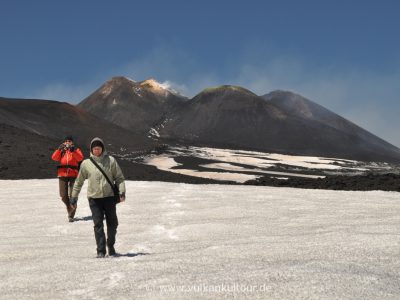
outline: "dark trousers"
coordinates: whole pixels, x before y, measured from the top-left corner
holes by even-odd
[[[60,177],[59,180],[59,191],[62,202],[65,204],[67,210],[68,216],[73,218],[75,214],[76,210],[76,207],[72,207],[69,202],[69,198],[71,197],[73,186],[76,178],[70,177]]]
[[[118,219],[116,213],[116,203],[114,197],[107,197],[105,198],[89,198],[89,203],[92,214],[94,225],[94,231],[97,247],[97,252],[106,253],[106,246],[114,246],[115,242],[115,238],[117,231],[118,223]],[[103,225],[104,215],[106,219],[107,229],[107,242],[105,237],[104,228],[104,223]]]

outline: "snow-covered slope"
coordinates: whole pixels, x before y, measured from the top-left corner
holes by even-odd
[[[285,155],[274,153],[259,152],[249,151],[189,146],[191,147],[170,147],[164,153],[151,155],[143,159],[144,163],[154,166],[161,170],[197,177],[234,181],[241,183],[257,178],[263,175],[278,176],[285,176],[307,178],[322,178],[327,175],[350,174],[356,175],[369,171],[384,171],[388,172],[393,169],[392,166],[386,163],[368,163],[351,160],[307,156]],[[177,163],[184,158],[184,163]],[[127,159],[125,156],[120,158]],[[193,161],[197,159],[197,163]]]
[[[58,196],[58,180],[21,180],[17,181],[0,181],[0,237],[0,296],[5,299],[226,299],[234,298],[267,299],[400,299],[399,226],[400,204],[397,193],[385,192],[347,192],[243,186],[209,185],[194,185],[154,182],[127,182],[127,202],[118,205],[119,225],[116,248],[122,255],[116,258],[96,259],[93,226],[84,190],[81,194],[77,214],[78,222],[67,223],[65,210]]]

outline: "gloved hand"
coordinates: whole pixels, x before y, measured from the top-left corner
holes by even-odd
[[[76,149],[74,148],[76,147],[72,146],[68,149],[72,152]]]
[[[78,198],[74,197],[71,197],[69,200],[70,205],[74,205],[73,206],[77,204]]]
[[[62,151],[63,149],[64,151],[65,145],[64,143],[63,143],[59,145],[58,150]]]

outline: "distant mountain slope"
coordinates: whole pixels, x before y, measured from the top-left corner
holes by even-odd
[[[310,122],[315,122],[332,127],[340,131],[363,140],[365,142],[376,146],[383,149],[390,152],[399,153],[399,149],[393,145],[374,135],[350,121],[335,113],[312,101],[297,94],[287,91],[274,91],[261,97],[268,101],[268,103],[272,104],[278,108],[283,110],[287,113]]]
[[[189,101],[185,103],[179,112],[169,119],[159,131],[160,138],[175,139],[191,144],[246,149],[307,155],[314,155],[328,157],[339,157],[359,160],[400,161],[400,150],[352,123],[322,107],[303,98],[280,102],[277,94],[270,98],[262,98],[243,88],[232,86],[222,86],[205,90]]]
[[[226,85],[206,89],[191,99],[185,98],[152,79],[138,82],[122,77],[113,77],[77,106],[85,110],[114,123],[161,142],[176,143],[192,145],[263,151],[316,156],[346,158],[358,160],[400,162],[400,149],[388,143],[340,116],[301,96],[290,92],[276,91],[263,96],[259,96],[242,87]]]
[[[29,131],[4,124],[0,124],[0,179],[17,179],[40,178],[52,178],[56,177],[56,163],[51,160],[51,156],[55,148],[60,141],[59,140],[39,135]]]
[[[104,138],[106,144],[110,144],[109,149],[119,150],[120,147],[130,148],[131,150],[145,148],[154,146],[154,142],[144,136],[133,131],[129,131],[103,119],[95,116],[78,107],[62,102],[44,100],[14,99],[0,98],[0,124],[6,124],[60,141],[67,135],[72,134],[75,138],[76,142],[82,146],[89,145],[90,140],[96,136]]]
[[[93,93],[77,105],[87,111],[127,129],[133,130],[137,132],[147,133],[149,129],[159,122],[166,114],[173,110],[180,104],[186,101],[187,99],[153,79],[137,82],[125,77],[115,77],[105,83]]]
[[[287,113],[305,120],[315,121],[332,127],[341,131],[361,136],[379,144],[384,143],[389,147],[397,148],[393,146],[346,119],[335,113],[312,101],[297,94],[289,91],[282,91],[278,90],[262,96],[266,100],[278,108],[282,109]]]

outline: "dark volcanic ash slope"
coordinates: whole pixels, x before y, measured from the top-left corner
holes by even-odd
[[[159,127],[161,138],[173,140],[196,145],[204,145],[212,147],[223,147],[294,154],[344,158],[359,160],[400,162],[400,150],[331,112],[319,106],[321,118],[307,118],[308,112],[297,108],[297,101],[284,105],[277,105],[276,98],[268,101],[241,87],[229,86],[221,86],[214,88],[206,89],[191,100],[186,102],[179,111],[165,123],[163,128]]]
[[[0,124],[0,179],[33,179],[56,178],[57,174],[56,166],[59,164],[51,160],[51,156],[59,143],[59,139],[50,138],[29,131],[4,124]],[[231,182],[222,182],[213,180],[187,176],[159,170],[155,167],[129,161],[118,159],[120,165],[127,180],[143,180],[172,182],[199,183],[233,183]],[[86,158],[88,154],[88,149],[83,148]]]
[[[131,151],[149,150],[154,148],[155,142],[148,138],[125,129],[95,116],[79,108],[66,103],[44,100],[24,100],[0,98],[0,179],[27,179],[56,178],[57,174],[56,167],[58,163],[51,160],[51,155],[66,135],[72,134],[77,144],[83,151],[87,158],[89,153],[88,146],[91,139],[96,136],[102,137],[107,144],[107,149],[117,153],[116,156],[123,170],[126,180],[151,180],[194,183],[221,183],[217,181],[181,175],[159,170],[154,167],[121,159],[119,155]],[[121,151],[122,146],[127,151]]]
[[[43,136],[18,128],[4,124],[0,124],[0,179],[19,179],[42,178],[54,178],[56,175],[56,164],[50,159],[55,147],[59,141],[59,140]]]
[[[275,148],[280,148],[281,143],[274,145],[267,143],[264,137],[272,127],[274,123],[282,124],[286,117],[283,111],[263,101],[255,94],[243,88],[234,86],[223,86],[219,87],[206,89],[189,101],[187,101],[175,115],[165,123],[164,129],[160,131],[161,137],[175,139],[189,143],[198,144],[202,144],[221,147],[226,146],[235,148],[240,147],[271,150]]]
[[[266,176],[245,182],[246,185],[260,185],[269,186],[288,187],[312,189],[348,190],[353,191],[369,191],[373,190],[394,191],[400,192],[400,175],[395,173],[377,174],[369,173],[365,175],[357,175],[353,176],[339,175],[335,176],[331,175],[324,178],[313,179],[309,178],[297,178],[293,177],[286,180],[282,180]]]
[[[276,91],[261,97],[243,88],[229,85],[206,89],[190,100],[175,93],[152,79],[136,82],[123,77],[114,77],[78,105],[87,111],[116,124],[139,133],[144,137],[150,135],[162,142],[187,144],[191,145],[285,153],[290,154],[343,158],[368,161],[400,162],[400,150],[356,125],[326,109],[298,95],[288,92]]]
[[[77,143],[82,147],[89,145],[91,139],[96,136],[100,136],[105,140],[106,144],[111,144],[108,149],[116,151],[121,147],[127,148],[131,150],[139,150],[153,147],[154,142],[142,135],[125,129],[91,114],[78,107],[62,102],[43,100],[13,99],[0,98],[0,123],[9,125],[60,141],[66,136],[70,134],[74,136]]]
[[[350,143],[344,143],[340,146],[353,157],[360,160],[379,160],[399,162],[400,149],[389,143],[342,117],[300,95],[287,91],[274,91],[261,97],[268,101],[267,102],[284,111],[289,115],[295,117],[313,125],[315,128],[328,126],[337,130],[345,135],[351,137]],[[336,142],[342,142],[340,139]]]
[[[78,104],[78,107],[127,129],[134,130],[145,134],[168,113],[188,99],[165,87],[153,79],[137,82],[124,77],[115,77],[105,83],[97,90]]]

